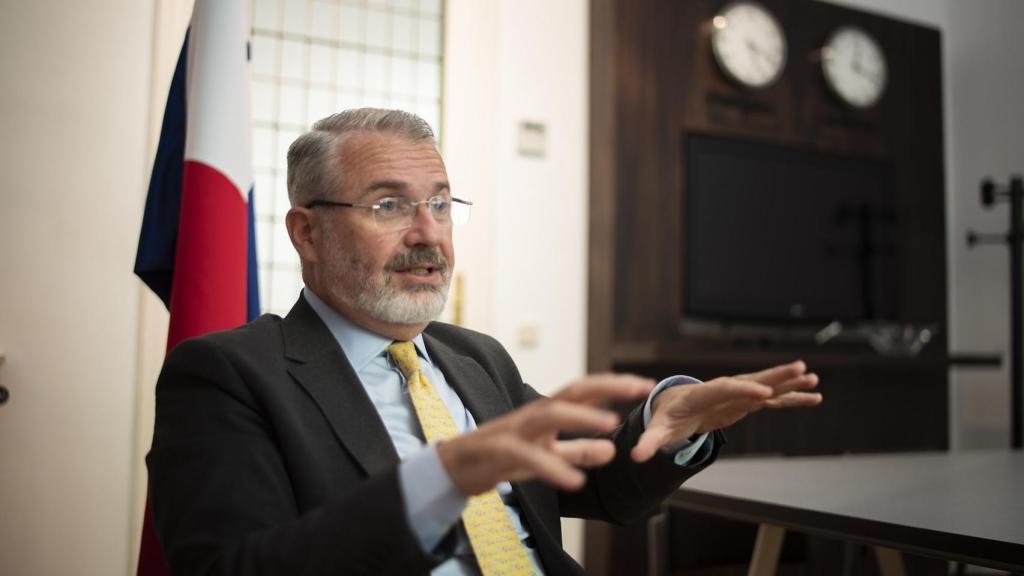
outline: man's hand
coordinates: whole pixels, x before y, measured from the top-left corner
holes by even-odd
[[[702,433],[725,427],[762,408],[802,407],[817,406],[822,400],[821,394],[804,392],[818,385],[818,377],[813,373],[806,373],[806,366],[801,360],[751,374],[745,374],[729,377],[721,377],[704,383],[681,385],[663,391],[653,400],[651,421],[630,454],[635,462],[644,462],[651,458],[659,448],[680,443],[696,433]]]
[[[474,431],[438,444],[437,451],[442,464],[458,490],[465,495],[476,495],[492,489],[501,481],[519,481],[537,478],[562,489],[574,490],[582,487],[586,477],[578,468],[601,466],[611,461],[615,452],[614,445],[608,439],[591,439],[557,440],[560,432],[607,434],[619,424],[619,418],[615,413],[598,407],[606,402],[645,398],[654,387],[653,380],[627,375],[597,374],[576,381],[549,398],[540,399],[497,419],[487,422]]]

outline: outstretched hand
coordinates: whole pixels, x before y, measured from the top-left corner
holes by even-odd
[[[823,400],[820,393],[805,392],[817,386],[819,380],[816,374],[806,372],[806,366],[802,360],[764,370],[756,373],[717,378],[703,383],[676,386],[659,393],[652,403],[652,418],[631,453],[633,461],[642,462],[649,460],[659,448],[678,444],[694,435],[729,426],[747,415],[763,408],[804,407],[816,406]]]
[[[438,444],[438,456],[457,489],[466,496],[483,493],[495,487],[499,482],[539,479],[562,489],[573,490],[581,488],[585,481],[585,474],[578,468],[602,466],[614,458],[615,450],[611,440],[584,438],[569,440],[557,440],[560,432],[608,434],[620,423],[617,413],[598,407],[608,402],[645,398],[653,388],[654,381],[632,375],[596,374],[576,381],[549,398],[540,399],[499,418],[487,422],[472,432]]]

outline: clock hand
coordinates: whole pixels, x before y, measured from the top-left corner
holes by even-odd
[[[748,49],[771,67],[775,66],[777,62],[777,59],[773,57],[772,53],[755,42],[751,39],[747,38],[745,43]]]
[[[876,70],[869,70],[859,65],[859,62],[853,62],[852,69],[856,75],[866,80],[873,85],[877,85],[880,84],[880,73]]]

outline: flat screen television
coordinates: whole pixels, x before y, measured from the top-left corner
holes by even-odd
[[[848,157],[809,150],[690,134],[684,141],[685,167],[683,274],[683,319],[742,324],[825,324],[832,321],[898,321],[901,250],[899,240],[901,223],[890,168],[886,163],[866,158]]]

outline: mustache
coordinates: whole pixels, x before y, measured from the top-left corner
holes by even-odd
[[[405,253],[397,254],[388,261],[385,269],[389,272],[393,272],[407,269],[417,265],[430,265],[436,268],[443,273],[447,273],[449,265],[447,260],[437,247],[417,246]]]

